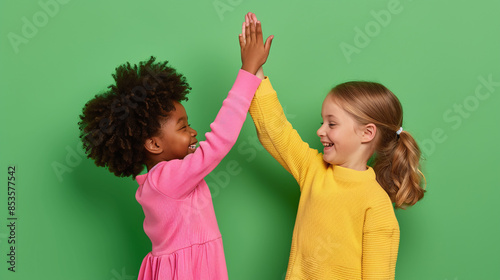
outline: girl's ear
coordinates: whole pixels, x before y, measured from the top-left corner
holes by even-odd
[[[145,140],[144,146],[147,151],[153,154],[159,154],[163,152],[163,150],[159,143],[159,141],[158,137],[152,137]]]
[[[377,126],[372,123],[369,123],[363,127],[362,134],[362,143],[366,143],[370,142],[375,138],[377,130]]]

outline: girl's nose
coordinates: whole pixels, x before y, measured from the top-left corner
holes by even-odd
[[[325,136],[324,130],[323,128],[324,126],[323,123],[317,131],[317,135],[320,137]]]
[[[195,129],[191,128],[192,132],[191,130],[191,135],[194,137],[198,136],[197,135],[197,131]]]

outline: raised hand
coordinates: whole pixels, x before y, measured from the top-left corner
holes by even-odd
[[[264,44],[263,42],[261,25],[260,21],[257,21],[255,15],[249,12],[245,17],[245,22],[242,27],[242,33],[239,37],[241,51],[242,65],[242,69],[251,73],[256,74],[263,64],[266,62],[274,36],[269,36]]]
[[[257,22],[258,21],[256,15],[253,13],[250,12],[245,15],[245,22],[243,23],[242,30],[243,37],[245,37],[245,23],[249,24],[251,20],[255,22]],[[262,65],[257,71],[256,76],[261,79],[264,79],[265,77],[263,70],[263,69]]]

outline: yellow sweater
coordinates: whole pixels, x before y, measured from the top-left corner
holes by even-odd
[[[378,183],[373,169],[369,166],[366,171],[358,171],[329,164],[323,161],[322,154],[303,141],[287,120],[270,81],[267,77],[258,88],[251,105],[250,112],[256,127],[260,142],[276,160],[292,174],[299,184],[301,195],[294,229],[286,280],[317,279],[337,279],[341,280],[362,279],[394,279],[399,241],[399,228],[389,196]]]

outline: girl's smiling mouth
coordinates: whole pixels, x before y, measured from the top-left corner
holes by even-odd
[[[195,142],[191,144],[190,144],[188,148],[188,149],[190,152],[194,152],[196,150],[197,146],[197,143],[199,142]]]

